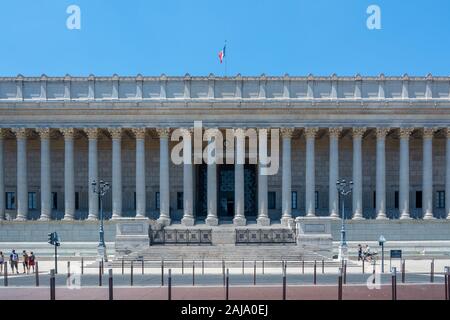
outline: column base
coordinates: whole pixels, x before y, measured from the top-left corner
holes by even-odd
[[[90,221],[94,221],[98,220],[98,217],[97,216],[93,214],[89,214],[87,220]]]
[[[181,223],[185,226],[193,226],[195,225],[195,221],[194,217],[190,216],[187,216],[182,218]]]
[[[265,216],[262,216],[257,218],[257,225],[262,226],[270,226],[271,223],[270,218],[269,218]]]
[[[121,218],[121,215],[117,214],[118,213],[113,213],[113,216],[112,214],[111,220],[115,220]]]
[[[423,218],[425,220],[431,220],[435,219],[435,216],[434,218],[433,213],[426,213]]]
[[[305,216],[308,217],[315,217],[316,216],[315,213],[309,213]]]
[[[338,213],[334,212],[335,213],[331,213],[329,217],[332,219],[339,219],[340,217]]]
[[[210,226],[218,226],[218,222],[219,222],[217,217],[211,216],[212,217],[208,217],[205,219],[205,223]]]
[[[15,219],[15,221],[25,221],[28,219],[26,217],[22,216],[17,216]]]
[[[376,218],[376,220],[388,220],[388,218],[385,213],[379,213]]]
[[[357,211],[359,212],[354,212],[353,215],[352,220],[365,220],[365,218],[363,216],[362,212]]]
[[[158,217],[157,222],[160,224],[164,226],[169,226],[171,223],[171,219],[169,217],[163,216],[159,218]]]
[[[245,218],[241,216],[238,216],[233,218],[233,224],[236,226],[245,226],[246,224],[246,218]]]
[[[403,213],[402,215],[401,213],[400,220],[412,220],[412,218],[411,218],[409,213]]]
[[[70,215],[65,215],[63,219],[65,221],[73,221],[74,219],[74,217]]]
[[[43,221],[45,222],[50,220],[50,217],[47,215],[42,215],[41,213],[41,218],[40,216],[39,221]]]
[[[294,223],[294,219],[290,216],[286,216],[281,218],[281,224],[284,226],[289,226],[293,224]]]

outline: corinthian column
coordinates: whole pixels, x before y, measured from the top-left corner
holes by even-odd
[[[376,165],[376,203],[377,219],[387,219],[386,212],[386,171],[385,142],[386,136],[390,129],[388,128],[377,128],[377,142]]]
[[[167,128],[161,128],[156,130],[160,138],[160,215],[158,221],[159,222],[164,225],[170,225],[171,221],[170,214],[170,199],[169,176],[169,136],[170,130]]]
[[[88,137],[88,175],[88,189],[89,207],[88,220],[94,220],[98,219],[99,209],[99,199],[97,194],[93,192],[92,185],[93,181],[99,183],[98,174],[98,128],[90,128],[84,130]]]
[[[363,218],[362,203],[362,141],[362,137],[367,128],[353,128],[353,184],[352,199],[353,215],[353,219],[358,220],[365,219]]]
[[[414,128],[400,128],[400,169],[399,192],[399,201],[400,219],[410,219],[410,215],[409,192],[410,188],[409,169],[409,144],[410,136]]]
[[[27,220],[28,212],[28,198],[27,175],[27,143],[26,128],[20,128],[11,130],[15,133],[17,141],[17,213],[16,220],[21,221]]]
[[[263,170],[264,166],[261,162],[261,156],[259,156],[258,173],[258,213],[257,224],[263,226],[270,226],[270,219],[268,215],[268,192],[267,175],[263,174]],[[258,134],[259,138],[258,141],[259,146],[258,149],[260,154],[267,154],[267,145],[268,141],[267,137],[268,131],[267,129],[258,129]]]
[[[306,216],[311,217],[315,217],[315,138],[319,128],[305,128],[306,144],[306,183],[305,187],[306,191],[305,199],[306,209]]]
[[[115,128],[113,129],[109,129],[112,139],[112,219],[116,219],[122,217],[122,176],[121,153],[121,148],[122,128]]]
[[[192,140],[193,128],[188,128],[190,129],[185,129],[185,135],[183,138],[183,147],[184,145],[183,154],[183,213],[182,224],[186,226],[192,226],[195,224],[195,220],[193,212],[193,187],[193,176],[192,153]]]
[[[0,221],[5,220],[5,200],[4,169],[4,129],[0,129]]]
[[[49,220],[51,216],[52,205],[51,198],[51,174],[50,147],[50,128],[40,128],[36,130],[40,136],[41,142],[41,211],[40,220],[45,221]]]
[[[64,220],[73,220],[75,211],[75,199],[74,176],[74,128],[65,128],[60,130],[64,137],[65,149],[65,157],[64,182],[65,186],[64,191],[65,205],[65,209]]]
[[[132,130],[136,138],[136,217],[144,217],[146,213],[146,192],[145,169],[145,135],[146,131],[145,128],[141,128],[137,129]]]
[[[423,219],[433,219],[433,201],[432,203],[433,195],[433,175],[432,152],[432,144],[435,128],[424,128],[423,135],[423,192],[422,197],[423,195]]]
[[[207,217],[205,222],[209,225],[214,226],[218,225],[217,208],[217,155],[216,136],[212,135],[208,137],[208,148],[211,148],[215,150],[213,157],[212,152],[208,152],[207,177]]]
[[[445,199],[446,209],[447,219],[450,219],[450,128],[447,128],[446,131],[446,174],[445,195]]]
[[[342,128],[330,128],[329,131],[330,142],[329,167],[329,205],[330,217],[335,218],[339,218],[339,196],[338,191],[336,187],[336,183],[339,178],[339,137],[342,131]]]
[[[233,220],[234,225],[241,226],[245,226],[246,222],[245,213],[245,201],[244,174],[245,152],[245,137],[243,129],[237,129],[235,134],[236,138],[235,140],[236,142],[235,147],[236,145],[235,172],[235,214]]]
[[[292,137],[294,130],[291,128],[281,128],[282,140],[282,202],[282,212],[281,223],[287,226],[292,219],[292,210],[291,179],[292,175],[291,170],[291,143]]]

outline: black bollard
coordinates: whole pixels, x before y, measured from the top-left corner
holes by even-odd
[[[171,274],[171,270],[169,267],[168,274],[168,300],[171,300],[171,287],[172,283]]]
[[[84,259],[82,256],[81,261],[81,273],[83,276],[84,272]]]
[[[133,276],[134,278],[134,271],[133,260],[131,260],[130,271],[130,286],[133,286],[134,281]]]
[[[56,286],[55,279],[55,271],[56,270],[52,269],[50,271],[50,300],[54,300],[56,299],[55,290],[55,284]]]
[[[192,285],[195,286],[195,261],[192,261]]]
[[[144,259],[141,260],[141,265],[142,275],[144,275],[144,268],[145,270],[144,265]]]
[[[315,286],[317,283],[317,268],[316,259],[314,262],[314,267],[313,282]]]
[[[204,275],[204,260],[202,257],[202,275]]]
[[[67,278],[70,279],[70,261],[67,261]]]
[[[286,274],[284,266],[283,268],[283,277],[282,281],[283,291],[283,300],[286,300]]]
[[[450,300],[450,267],[445,267],[444,269],[444,273],[445,291],[445,300],[448,301]]]
[[[244,268],[245,267],[244,263],[244,259],[242,259],[242,274],[244,274],[245,273]]]
[[[347,261],[345,261],[344,264],[344,271],[343,284],[346,284],[347,276]]]
[[[183,276],[184,274],[184,258],[182,258],[181,261],[181,268],[182,270],[181,269]]]
[[[124,260],[122,257],[121,267],[122,275],[124,275]]]
[[[394,266],[392,269],[392,282],[391,280],[392,286],[392,300],[397,300],[397,278],[396,269]]]
[[[254,261],[253,276],[253,285],[256,285],[256,261]]]
[[[229,300],[229,271],[227,267],[226,272],[226,298],[225,296],[226,300]]]
[[[98,281],[100,288],[102,285],[102,271],[101,260],[99,263]]]
[[[402,263],[401,267],[402,275],[402,283],[405,283],[405,274],[406,276],[405,271],[405,260],[403,260]]]
[[[226,280],[225,267],[225,263],[223,259],[222,261],[222,272],[223,282],[223,286],[227,285],[226,284]]]
[[[305,272],[305,264],[303,258],[302,260],[302,274],[306,273]]]
[[[8,263],[6,260],[4,263],[4,286],[7,287],[8,287]]]
[[[113,300],[113,270],[111,269],[109,269],[109,282],[108,280],[109,288],[109,300]]]
[[[434,283],[434,259],[432,259],[430,267],[430,282],[433,283]]]
[[[104,260],[102,257],[101,262],[101,274],[104,275]]]
[[[265,272],[265,261],[263,258],[262,263],[262,273],[264,276]]]
[[[342,277],[343,272],[342,268],[339,268],[338,285],[338,300],[342,300],[342,289],[343,279],[343,275]]]
[[[365,274],[365,260],[363,257],[362,262],[362,274]]]
[[[164,260],[161,260],[161,286],[164,286]]]
[[[39,287],[39,264],[37,260],[35,263],[35,281],[36,287]]]
[[[325,272],[325,264],[324,266],[325,263],[323,258],[322,260],[322,274],[326,273]]]

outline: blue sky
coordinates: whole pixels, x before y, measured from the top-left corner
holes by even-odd
[[[430,72],[436,75],[450,75],[450,0],[370,0],[221,0],[44,0],[0,0],[0,29],[1,35],[0,76],[13,76],[19,73],[30,76],[45,74],[55,76],[68,74],[75,75],[135,75],[139,73],[146,75],[183,75],[188,72],[192,75],[225,74],[224,65],[220,65],[217,55],[227,39],[227,74],[258,75],[263,73],[270,75],[306,75],[310,73],[317,75],[356,75],[377,75],[381,73],[388,75],[425,75]],[[367,7],[376,3],[381,9],[382,30],[370,30],[366,27]],[[66,29],[67,7],[72,4],[78,5],[81,10],[81,30]]]

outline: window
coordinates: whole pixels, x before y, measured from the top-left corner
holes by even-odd
[[[436,196],[436,208],[442,209],[445,208],[445,191],[437,191]]]
[[[291,201],[292,203],[292,209],[298,209],[297,192],[298,191],[292,191]]]
[[[58,207],[57,202],[57,192],[52,192],[52,209],[57,210]]]
[[[318,209],[319,207],[319,192],[317,191],[315,191],[315,209]]]
[[[156,192],[155,195],[155,207],[156,209],[160,209],[160,192]]]
[[[268,209],[276,209],[276,192],[268,192]]]
[[[394,198],[395,198],[394,200],[395,204],[394,202],[394,208],[397,209],[399,208],[399,192],[397,191],[395,191]]]
[[[422,208],[422,191],[416,191],[416,208]]]
[[[13,192],[6,192],[6,208],[7,210],[11,210],[15,209],[16,205],[15,204],[15,193]]]
[[[75,210],[79,210],[79,192],[75,192]]]
[[[183,203],[183,192],[177,192],[177,207],[178,209],[182,209],[184,208]]]
[[[373,194],[373,208],[376,209],[376,191],[374,191]]]
[[[34,192],[29,192],[28,195],[28,209],[32,210],[36,209],[36,193]]]

